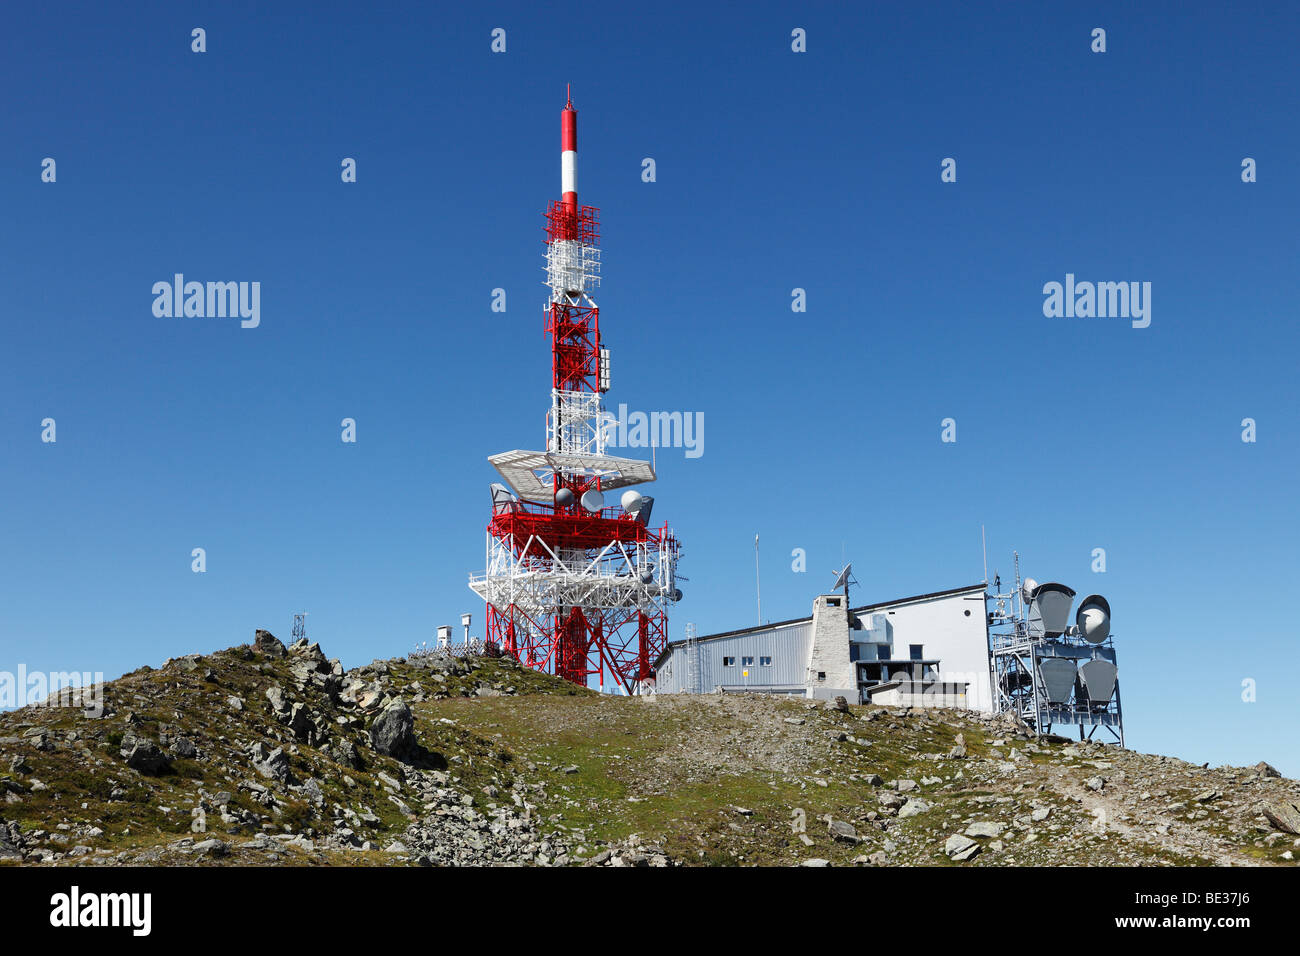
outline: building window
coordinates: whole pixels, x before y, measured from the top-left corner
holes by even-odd
[[[754,656],[744,656],[742,660],[743,665],[747,667],[749,666],[753,666],[754,660]]]
[[[914,661],[918,661],[923,659],[923,645],[909,645],[910,659]]]
[[[772,658],[769,656],[761,656],[760,659],[761,666],[772,666]]]
[[[818,672],[818,677],[816,678],[820,681],[824,681],[826,678],[826,672]]]
[[[735,656],[723,656],[723,667],[730,667],[735,665]]]

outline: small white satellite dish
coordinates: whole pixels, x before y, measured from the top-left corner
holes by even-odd
[[[837,591],[846,586],[851,578],[852,570],[852,565],[848,562],[843,570],[837,573],[836,581],[832,589]]]
[[[1022,597],[1027,602],[1032,600],[1033,592],[1038,588],[1038,582],[1032,578],[1025,578],[1022,584]]]
[[[604,504],[604,496],[600,491],[593,489],[584,493],[581,498],[580,503],[583,509],[592,513],[596,513],[600,511]]]
[[[635,490],[629,489],[622,494],[620,501],[623,510],[629,515],[634,515],[638,513],[643,506],[645,500],[641,494]]]
[[[1100,595],[1090,595],[1082,601],[1076,613],[1076,621],[1079,636],[1090,644],[1102,644],[1109,636],[1110,632],[1111,614],[1109,605],[1106,599]]]

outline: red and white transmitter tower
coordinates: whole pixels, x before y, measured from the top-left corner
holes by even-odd
[[[610,386],[609,352],[602,345],[598,308],[590,293],[599,284],[598,209],[577,205],[577,117],[570,97],[561,115],[562,198],[546,210],[547,332],[552,340],[552,386],[545,451],[512,450],[489,458],[509,486],[492,484],[492,516],[487,529],[486,572],[470,576],[470,588],[486,602],[487,640],[526,665],[584,685],[596,674],[602,687],[607,674],[629,693],[637,693],[651,677],[651,666],[665,646],[667,606],[681,598],[675,570],[681,547],[666,524],[653,530],[649,523],[654,499],[629,489],[622,494],[619,507],[605,507],[605,493],[656,479],[651,463],[606,454],[606,417],[601,398]]]

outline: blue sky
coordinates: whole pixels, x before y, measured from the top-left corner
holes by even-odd
[[[803,616],[844,553],[854,562],[862,604],[979,581],[981,523],[987,527],[990,567],[1009,579],[1014,548],[1028,574],[1110,597],[1131,746],[1215,763],[1266,760],[1297,776],[1296,630],[1296,238],[1295,7],[1174,4],[758,4],[575,5],[569,17],[535,4],[401,5],[57,4],[0,13],[0,283],[0,668],[121,671],[251,639],[255,626],[287,636],[293,611],[309,610],[309,634],[349,666],[404,652],[467,609],[483,620],[465,577],[482,566],[492,452],[541,446],[550,368],[542,315],[542,208],[559,193],[558,116],[569,81],[580,116],[579,198],[602,209],[602,330],[615,359],[610,405],[704,413],[704,456],[661,450],[656,511],[684,540],[685,597],[669,623],[674,638],[690,620],[705,634],[754,621],[753,533],[762,533],[764,616]],[[154,317],[152,285],[179,272],[192,279],[260,281],[262,323]],[[1070,273],[1082,280],[1152,282],[1152,322],[1044,317],[1042,285]],[[940,183],[942,158],[957,159],[957,183]],[[358,182],[340,182],[342,158],[357,159]],[[1107,29],[1107,53],[1090,52],[1092,28]],[[191,53],[191,28],[207,30],[207,53]],[[206,548],[208,572],[190,572],[192,548]],[[1242,158],[1257,160],[1258,183],[1241,182]],[[358,442],[340,442],[342,418],[356,419]],[[42,158],[57,160],[57,183],[41,183]],[[488,49],[494,27],[508,31],[504,55]],[[793,288],[807,290],[807,313],[790,312]],[[43,418],[57,420],[57,443],[40,442]],[[957,420],[957,442],[940,442],[940,421]],[[807,550],[808,573],[791,571],[792,549]],[[790,51],[793,28],[807,30],[807,53]],[[657,182],[641,182],[642,158],[656,159]],[[507,290],[507,313],[489,311],[496,287]],[[1240,440],[1245,417],[1257,420],[1258,442]],[[1096,547],[1106,548],[1106,574],[1089,570]]]

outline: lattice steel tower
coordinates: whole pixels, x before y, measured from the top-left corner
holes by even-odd
[[[606,454],[608,418],[601,401],[610,384],[609,352],[602,345],[598,307],[591,294],[600,282],[598,209],[578,205],[576,187],[577,115],[570,98],[562,112],[562,199],[551,203],[545,214],[547,286],[546,329],[552,341],[552,387],[544,451],[511,451],[489,457],[509,486],[492,485],[493,514],[487,529],[486,572],[470,575],[470,587],[486,602],[486,637],[492,646],[530,666],[584,685],[596,674],[602,687],[607,674],[633,694],[652,678],[651,667],[666,643],[667,605],[681,599],[675,568],[681,547],[666,524],[653,530],[649,523],[654,498],[624,491],[619,507],[604,507],[604,493],[656,479],[651,463]]]

